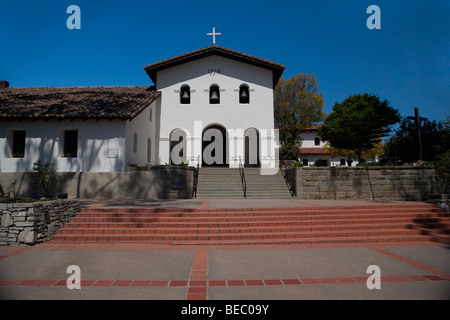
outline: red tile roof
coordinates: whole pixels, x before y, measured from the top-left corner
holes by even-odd
[[[317,154],[315,155],[320,155],[324,154],[322,148],[300,148],[300,154],[306,155],[308,154],[312,155]]]
[[[322,124],[312,124],[310,127],[306,128],[305,128],[304,132],[311,132],[316,131],[320,128]]]
[[[161,93],[152,87],[146,86],[132,86],[128,87],[50,87],[16,88],[11,87],[0,90],[0,120],[16,120],[59,119],[57,120],[68,119],[72,120],[79,119],[106,119],[111,120],[115,119],[126,120],[130,120],[134,118],[159,97]]]
[[[246,54],[216,45],[212,45],[207,47],[183,54],[145,66],[144,69],[155,84],[157,83],[157,72],[165,69],[212,55],[218,55],[267,69],[271,70],[273,73],[273,86],[275,86],[284,70],[285,66],[271,61]]]

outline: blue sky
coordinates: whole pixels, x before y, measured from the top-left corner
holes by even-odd
[[[293,0],[267,1],[229,0],[215,1],[195,0],[185,1],[173,0],[169,1],[59,0],[26,1],[22,0],[0,0],[0,80],[9,80],[11,87],[152,85],[151,81],[143,70],[142,66],[211,45],[213,39],[205,34],[214,28],[223,34],[215,39],[218,45],[281,63],[287,67],[283,75],[286,79],[300,72],[314,74],[325,100],[324,111],[330,113],[333,105],[356,93],[371,93],[388,100],[404,116],[414,115],[414,107],[419,107],[421,115],[432,120],[446,120],[450,115],[450,0],[319,0],[315,1]],[[74,4],[81,8],[81,30],[70,30],[66,27],[67,7]],[[381,8],[381,30],[369,30],[365,24],[370,15],[365,12],[371,4]]]

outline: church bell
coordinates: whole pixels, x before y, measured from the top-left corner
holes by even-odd
[[[216,91],[213,91],[211,94],[211,98],[209,99],[213,102],[218,102],[219,100],[218,96]]]
[[[182,100],[185,101],[189,100],[190,96],[189,98],[189,95],[187,91],[184,91],[182,95]]]
[[[246,100],[248,97],[248,96],[245,90],[242,90],[241,97],[242,100]]]

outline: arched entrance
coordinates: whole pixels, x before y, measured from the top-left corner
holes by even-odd
[[[202,137],[202,167],[214,166],[217,167],[229,167],[228,160],[228,151],[227,153],[228,142],[226,130],[223,126],[219,125],[209,125],[203,130]]]
[[[178,165],[183,162],[187,165],[187,137],[186,132],[182,129],[177,128],[173,130],[170,135],[170,144],[169,153],[170,165]]]
[[[260,167],[260,156],[259,131],[254,128],[250,128],[245,131],[244,136],[244,156],[245,160],[244,165],[247,167]]]

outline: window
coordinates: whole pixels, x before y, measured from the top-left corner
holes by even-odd
[[[64,141],[63,156],[67,158],[76,158],[77,156],[78,144],[78,130],[65,130],[64,133]]]
[[[346,164],[346,159],[340,159],[340,164],[341,166],[345,166]]]
[[[302,160],[303,166],[306,166],[307,168],[308,164],[308,159],[304,159]]]
[[[137,135],[138,134],[134,133],[133,142],[133,152],[136,153],[137,153],[137,147],[138,143],[137,139]]]
[[[190,91],[190,87],[187,85],[182,85],[180,89],[180,103],[183,104],[190,104],[190,96],[191,92]]]
[[[25,145],[26,131],[24,130],[15,130],[17,131],[13,131],[13,139],[12,154],[13,158],[23,158],[25,155]]]
[[[244,104],[249,104],[250,97],[249,96],[249,86],[245,84],[242,84],[239,89],[239,103]]]
[[[211,85],[210,87],[209,94],[210,104],[220,104],[220,90],[218,85]]]
[[[320,144],[320,138],[319,137],[315,137],[314,139],[315,143],[315,146],[319,146]]]
[[[152,108],[150,108],[149,111],[149,121],[152,122],[152,115],[153,111],[152,113]]]

